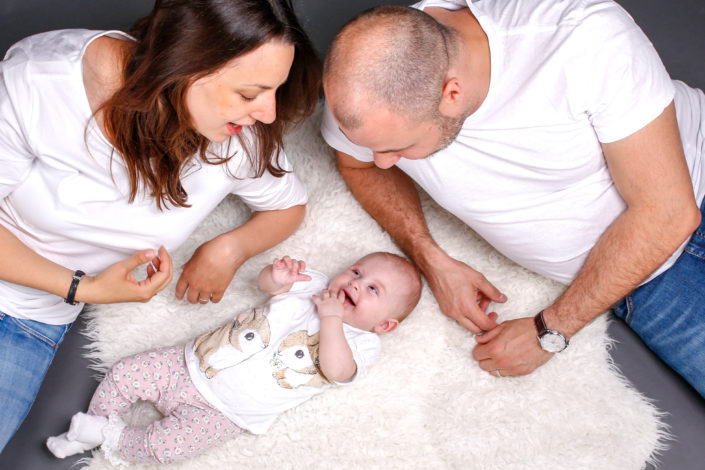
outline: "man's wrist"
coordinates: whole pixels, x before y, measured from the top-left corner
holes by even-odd
[[[569,343],[568,339],[560,332],[554,329],[551,329],[546,322],[544,315],[544,309],[534,316],[534,324],[536,329],[538,342],[542,349],[548,352],[557,353],[566,349]]]

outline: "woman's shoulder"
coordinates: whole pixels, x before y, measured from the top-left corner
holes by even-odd
[[[5,56],[4,62],[18,62],[22,61],[45,62],[80,60],[88,44],[98,37],[114,33],[110,31],[99,31],[83,29],[66,29],[44,32],[27,37],[19,41],[9,48]]]

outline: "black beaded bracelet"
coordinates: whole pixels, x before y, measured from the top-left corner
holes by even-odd
[[[76,270],[73,275],[73,278],[66,297],[64,300],[67,304],[74,305],[78,304],[74,300],[75,295],[77,290],[78,284],[81,279],[85,274],[82,270]]]

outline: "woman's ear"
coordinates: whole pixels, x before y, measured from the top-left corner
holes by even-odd
[[[378,334],[386,334],[391,332],[395,330],[399,324],[399,321],[396,319],[387,319],[373,328],[373,331]]]

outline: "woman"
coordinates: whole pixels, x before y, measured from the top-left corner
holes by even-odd
[[[311,113],[319,93],[319,68],[315,53],[297,21],[289,0],[158,0],[151,14],[136,24],[129,36],[118,31],[62,30],[30,37],[11,47],[0,68],[0,334],[0,451],[12,436],[28,412],[58,345],[85,303],[146,302],[171,282],[172,266],[168,251],[175,249],[228,193],[238,194],[254,212],[248,222],[201,245],[183,267],[175,295],[192,303],[218,302],[242,262],[287,238],[302,221],[306,194],[281,150],[285,127]],[[146,278],[138,282],[130,271],[148,262]]]

